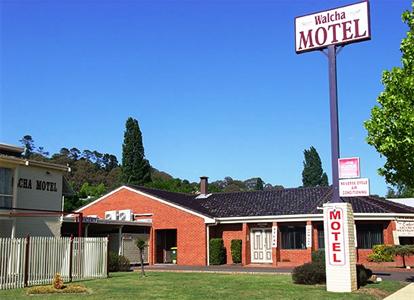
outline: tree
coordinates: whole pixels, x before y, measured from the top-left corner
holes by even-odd
[[[325,172],[323,172],[321,160],[319,155],[315,148],[312,145],[309,150],[305,149],[304,152],[304,157],[305,159],[303,163],[304,167],[302,174],[302,182],[304,187],[328,186],[328,180],[327,176]]]
[[[151,168],[149,162],[145,158],[144,149],[142,139],[142,134],[138,125],[138,121],[130,117],[126,123],[126,129],[124,135],[124,142],[122,148],[122,168],[123,176],[122,176],[124,183],[128,183],[141,185],[151,181]]]
[[[409,30],[406,36],[402,41],[400,47],[402,54],[402,67],[395,67],[390,71],[384,71],[382,75],[382,82],[384,86],[384,91],[378,96],[377,100],[380,105],[372,108],[370,119],[365,122],[364,125],[368,133],[367,140],[368,144],[372,145],[380,154],[386,158],[386,162],[382,168],[378,169],[379,174],[384,177],[387,182],[395,186],[402,185],[410,188],[414,188],[414,79],[414,1],[412,4],[412,11],[407,11],[402,14],[402,21],[408,24]]]
[[[264,188],[264,184],[263,180],[259,177],[258,179],[257,177],[256,187],[255,185],[255,190],[263,190]]]
[[[400,185],[396,185],[395,188],[388,187],[386,198],[409,198],[414,197],[414,187],[412,188],[408,188],[410,187]]]
[[[141,277],[145,277],[144,265],[143,260],[144,250],[146,246],[147,246],[145,241],[141,239],[137,239],[136,241],[136,245],[139,251],[140,258],[141,272]]]
[[[404,269],[406,266],[405,257],[409,256],[414,255],[414,245],[396,245],[391,248],[392,255],[393,254],[396,256],[401,256]]]
[[[26,135],[20,140],[19,141],[24,147],[23,157],[28,158],[32,155],[35,149],[34,141],[31,135]]]

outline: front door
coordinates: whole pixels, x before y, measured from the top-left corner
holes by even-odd
[[[271,229],[266,229],[259,228],[251,230],[251,263],[272,263],[272,254],[271,241],[272,233]]]

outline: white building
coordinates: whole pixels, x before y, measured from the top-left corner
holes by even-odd
[[[71,191],[64,177],[65,174],[70,171],[70,167],[55,164],[25,159],[20,156],[24,148],[4,144],[0,144],[0,237],[24,237],[28,235],[35,236],[60,236],[61,222],[61,215],[59,214],[63,209],[63,197]]]

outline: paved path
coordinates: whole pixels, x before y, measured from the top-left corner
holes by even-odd
[[[195,272],[218,273],[243,273],[266,274],[290,274],[294,268],[283,267],[285,268],[262,267],[256,266],[227,265],[213,266],[184,266],[165,264],[160,264],[158,265],[146,266],[145,269],[149,271],[158,271],[181,272]],[[384,280],[392,280],[410,282],[414,282],[414,270],[408,272],[404,270],[400,271],[390,270],[375,270],[374,268],[373,273]],[[135,270],[139,267],[134,267]]]
[[[414,283],[412,283],[394,293],[384,299],[385,300],[412,300],[414,297]]]

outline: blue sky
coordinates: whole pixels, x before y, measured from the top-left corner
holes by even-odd
[[[116,154],[120,161],[125,121],[130,115],[138,120],[143,133],[146,155],[152,165],[177,177],[198,181],[198,176],[205,175],[215,180],[228,176],[241,179],[259,176],[266,182],[292,187],[301,185],[301,174],[303,166],[303,150],[313,145],[321,156],[324,168],[330,177],[330,142],[327,58],[318,51],[297,55],[294,50],[294,17],[347,4],[354,1],[153,1],[17,1],[1,1],[1,40],[0,141],[15,144],[25,134],[31,134],[38,145],[53,153],[64,147],[74,147]],[[401,21],[401,13],[410,7],[410,0],[374,1],[370,1],[372,40],[346,46],[338,56],[338,85],[341,157],[361,156],[361,175],[371,179],[371,193],[384,195],[387,189],[384,179],[377,175],[377,170],[384,162],[377,152],[365,142],[366,132],[363,125],[383,88],[380,80],[382,71],[400,65],[399,45],[408,28]]]

